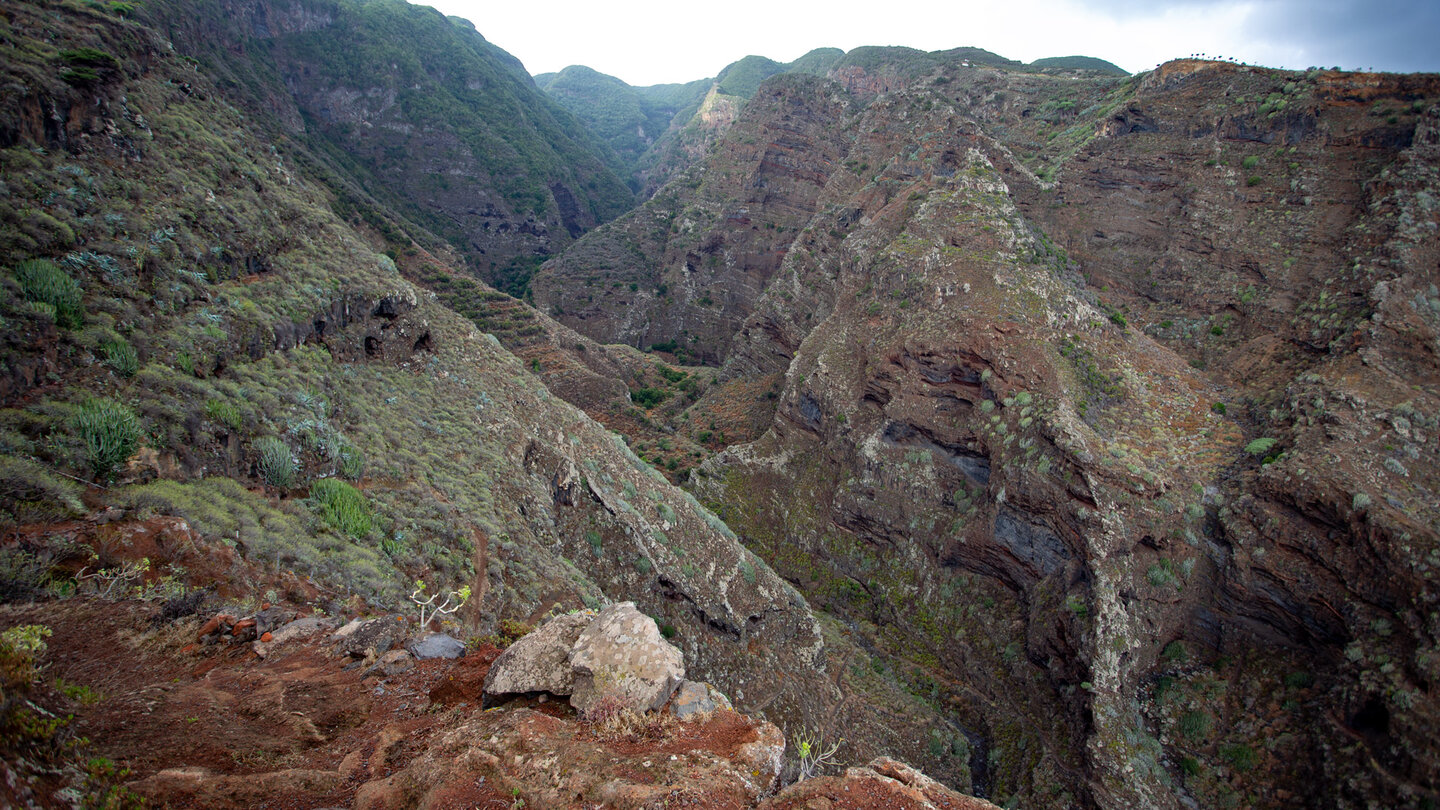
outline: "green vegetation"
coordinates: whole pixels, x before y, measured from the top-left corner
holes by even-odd
[[[1181,715],[1178,724],[1178,729],[1181,734],[1192,741],[1198,741],[1203,739],[1209,734],[1213,721],[1210,715],[1201,711],[1190,711]]]
[[[1130,75],[1127,71],[1105,60],[1093,57],[1075,56],[1041,58],[1033,61],[1027,67],[1037,69],[1087,70],[1110,76],[1124,77]]]
[[[116,373],[125,378],[133,377],[139,368],[139,361],[138,354],[133,346],[122,338],[102,343],[101,348],[105,361]]]
[[[1276,439],[1268,437],[1254,439],[1244,447],[1246,453],[1256,456],[1265,456],[1277,443]]]
[[[1247,772],[1254,769],[1260,760],[1257,753],[1250,745],[1240,744],[1221,745],[1219,750],[1220,756],[1238,772]]]
[[[652,408],[666,400],[670,395],[668,391],[658,388],[644,387],[631,390],[632,400],[642,408]]]
[[[45,259],[32,259],[18,263],[14,271],[14,276],[27,300],[49,307],[57,324],[70,329],[78,328],[84,323],[81,286],[65,271],[53,262]]]
[[[84,459],[96,480],[108,479],[136,450],[140,437],[140,429],[137,417],[133,410],[108,398],[95,398],[84,401],[75,408],[71,422],[83,445]]]
[[[52,634],[50,629],[42,625],[21,625],[0,632],[0,746],[13,755],[34,753],[53,745],[54,736],[67,720],[40,709],[30,699],[39,684],[40,668],[39,659],[46,649],[45,639]]]
[[[296,466],[290,447],[283,441],[273,436],[263,436],[254,441],[254,449],[257,455],[257,468],[261,476],[269,486],[281,489],[289,488],[294,480]]]
[[[364,496],[353,485],[334,479],[320,479],[311,484],[309,500],[312,507],[333,528],[353,538],[362,538],[369,534],[372,528],[372,517],[370,508]]]

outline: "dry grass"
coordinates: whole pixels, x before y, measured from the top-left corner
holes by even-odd
[[[604,697],[587,712],[585,719],[598,739],[614,742],[623,741],[633,743],[661,743],[673,737],[680,722],[669,712],[640,712],[619,697],[611,695]]]

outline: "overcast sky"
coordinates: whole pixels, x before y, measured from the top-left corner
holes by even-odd
[[[930,51],[972,45],[1027,62],[1042,57],[1081,54],[1104,58],[1134,73],[1166,60],[1200,52],[1276,67],[1340,66],[1346,69],[1440,72],[1440,0],[1030,0],[885,0],[796,3],[783,0],[730,0],[708,3],[656,0],[616,3],[558,0],[533,4],[488,0],[420,0],[448,14],[468,18],[486,38],[521,59],[532,74],[555,71],[572,64],[583,64],[637,86],[708,78],[743,55],[759,54],[785,63],[816,47],[834,46],[847,50],[862,45],[903,45]]]

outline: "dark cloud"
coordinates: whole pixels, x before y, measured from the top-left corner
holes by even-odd
[[[1254,31],[1248,32],[1254,39],[1285,47],[1302,48],[1312,64],[1328,66],[1338,64],[1347,68],[1372,67],[1378,70],[1440,72],[1440,4],[1423,0],[1376,0],[1366,3],[1337,0],[1281,0],[1258,4]]]
[[[1307,64],[1286,64],[1292,68],[1320,65],[1408,72],[1440,72],[1440,2],[1429,0],[1228,0],[1078,0],[1085,7],[1121,20],[1158,16],[1172,9],[1194,10],[1250,7],[1253,11],[1245,31],[1235,31],[1236,40],[1251,44],[1260,52],[1224,54],[1268,63],[1278,57],[1307,60]]]

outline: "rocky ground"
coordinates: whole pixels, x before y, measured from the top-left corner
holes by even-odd
[[[549,691],[515,686],[516,675],[537,672],[533,655],[518,665],[516,653],[544,645],[570,617],[561,617],[504,652],[488,643],[451,650],[406,641],[412,630],[403,617],[383,616],[346,622],[274,604],[246,617],[237,605],[227,613],[166,619],[146,602],[77,598],[59,602],[5,605],[0,614],[3,626],[43,624],[51,630],[43,672],[46,684],[38,701],[74,714],[63,733],[87,738],[78,751],[116,764],[103,781],[87,783],[92,796],[110,796],[116,807],[137,799],[173,808],[445,808],[594,807],[819,808],[824,807],[985,808],[993,805],[957,794],[890,759],[780,789],[787,741],[776,726],[730,710],[724,696],[697,699],[675,681],[653,693],[673,697],[662,711],[632,715],[620,724],[590,703],[588,714],[576,710],[568,686]],[[662,640],[654,621],[621,604],[601,614],[632,617],[599,632],[610,646],[582,637],[575,648],[608,661],[611,673],[632,666],[645,650],[632,636],[649,634],[649,649],[673,651],[670,673],[684,675],[678,651]],[[13,807],[67,807],[54,769],[25,786],[37,763],[21,758],[6,765],[5,801]],[[596,622],[593,614],[578,614],[577,630]],[[506,667],[510,675],[497,678],[491,667]]]

